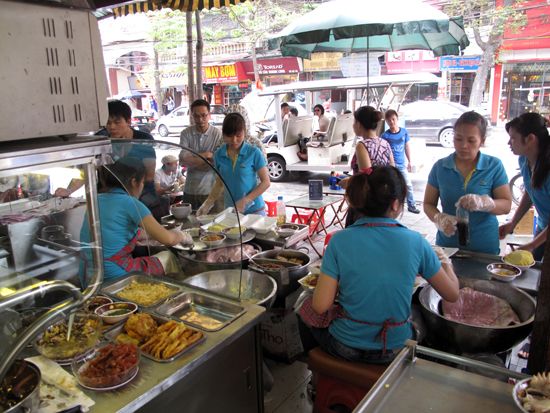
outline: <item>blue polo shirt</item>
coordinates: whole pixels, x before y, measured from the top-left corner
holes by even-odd
[[[416,275],[420,274],[427,280],[437,273],[441,266],[440,262],[427,241],[418,233],[408,229],[395,220],[388,218],[379,218],[363,217],[347,228],[334,234],[323,257],[321,271],[338,281],[338,299],[348,316],[353,319],[371,323],[381,323],[392,317],[397,322],[407,320],[410,315],[412,294]],[[338,340],[348,346],[359,349],[383,349],[383,343],[377,335],[382,327],[359,323],[346,319],[337,319],[332,322],[329,328],[330,333]],[[401,348],[412,333],[410,325],[406,322],[404,325],[388,329],[386,349]],[[375,225],[397,225],[365,227],[366,222]]]
[[[108,258],[114,255],[127,245],[132,238],[137,234],[138,226],[145,216],[152,215],[148,208],[139,200],[131,196],[125,191],[119,188],[115,188],[108,192],[99,194],[98,199],[99,217],[100,215],[103,257]],[[125,275],[126,271],[121,267],[114,263],[109,261],[104,261],[105,280],[116,278]],[[87,243],[90,241],[90,235],[88,222],[86,213],[81,230],[80,237],[81,241]]]
[[[251,145],[244,141],[239,152],[238,157],[234,167],[232,161],[227,154],[227,144],[222,145],[214,154],[214,162],[216,168],[224,180],[235,202],[247,195],[258,185],[258,176],[257,172],[262,168],[266,166],[266,160],[262,153],[258,148]],[[263,197],[259,196],[254,200],[252,204],[248,205],[244,212],[246,214],[257,211],[265,207]],[[227,189],[224,193],[224,201],[225,207],[234,206]]]
[[[465,194],[492,195],[494,189],[508,184],[508,179],[502,163],[498,158],[480,153],[476,167],[468,183],[456,168],[455,161],[455,152],[448,156],[437,161],[430,172],[427,182],[438,190],[443,212],[450,215],[456,215],[455,205],[459,198]],[[473,251],[491,254],[499,254],[498,222],[495,215],[485,212],[469,212],[469,244],[465,249]],[[439,230],[436,237],[436,245],[448,247],[458,247],[458,233],[448,238]]]
[[[396,167],[405,167],[405,145],[410,139],[407,129],[401,127],[398,132],[394,133],[389,129],[384,132],[380,137],[384,139],[389,143],[393,153],[394,160]]]
[[[522,175],[525,189],[537,211],[538,216],[537,221],[537,225],[539,229],[539,232],[548,226],[550,214],[550,175],[548,175],[540,188],[533,188],[531,182],[531,173],[527,159],[525,156],[519,156],[519,162],[520,170]]]

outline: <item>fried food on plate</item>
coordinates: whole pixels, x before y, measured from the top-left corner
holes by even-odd
[[[156,358],[165,360],[174,356],[198,340],[204,335],[201,332],[191,329],[184,325],[173,320],[171,320],[158,327],[156,333],[139,348],[143,351]]]
[[[139,342],[143,342],[152,336],[156,332],[157,328],[157,322],[152,318],[150,314],[144,313],[136,313],[131,315],[126,322],[124,327],[127,334],[131,337],[138,340]]]

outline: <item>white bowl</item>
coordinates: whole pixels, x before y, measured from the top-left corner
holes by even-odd
[[[499,281],[507,282],[511,282],[521,274],[522,270],[517,267],[507,263],[492,263],[487,266],[487,270],[492,274],[492,278]]]
[[[505,256],[504,256],[501,258],[503,262],[509,265],[513,265],[513,266],[518,268],[524,271],[528,269],[534,265],[535,265],[536,261],[534,261],[530,264],[526,266],[519,265],[513,264],[511,264],[505,260]]]
[[[227,238],[235,240],[239,240],[241,238],[241,234],[245,234],[244,233],[247,229],[248,228],[242,226],[240,227],[233,227],[225,228],[222,232],[223,234],[227,236]]]
[[[199,215],[201,216],[196,216],[196,218],[199,222],[202,226],[211,222],[215,219],[216,215]]]
[[[207,245],[209,247],[219,246],[220,245],[225,241],[226,237],[224,234],[208,233],[201,237],[200,236],[200,241]],[[218,239],[213,240],[209,240],[208,237],[215,237]]]
[[[126,320],[129,316],[137,311],[138,307],[137,305],[131,302],[112,302],[114,303],[105,304],[99,307],[95,310],[95,314],[101,317],[102,321],[107,324],[114,324]]]
[[[183,203],[179,204],[175,204],[171,206],[170,211],[173,216],[177,219],[183,219],[187,218],[190,214],[192,210],[191,204],[187,203]]]
[[[523,404],[519,396],[519,393],[523,391],[528,387],[530,383],[531,377],[528,378],[524,379],[523,379],[517,382],[513,388],[513,398],[516,405],[520,410],[520,411],[525,413],[529,413],[529,411],[523,407]]]

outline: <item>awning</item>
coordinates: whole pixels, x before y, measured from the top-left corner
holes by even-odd
[[[149,0],[145,1],[133,2],[112,8],[115,17],[119,17],[137,13],[158,10],[162,8],[169,8],[173,10],[190,11],[225,7],[238,4],[247,0]]]

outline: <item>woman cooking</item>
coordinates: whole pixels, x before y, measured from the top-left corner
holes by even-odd
[[[136,257],[132,256],[141,227],[146,231],[147,235],[165,245],[171,246],[180,243],[191,243],[192,239],[187,233],[177,230],[168,231],[153,218],[150,211],[142,202],[137,199],[142,192],[145,178],[145,169],[143,165],[138,159],[126,157],[105,168],[104,178],[106,190],[98,195],[99,214],[101,225],[102,248],[104,260],[105,280],[113,279],[127,274],[132,271],[140,271],[152,275],[161,275],[179,270],[175,256],[170,251],[163,251],[152,256]],[[90,243],[90,237],[88,221],[85,217],[80,236],[82,243]],[[84,263],[91,262],[90,252],[85,252]],[[85,281],[89,274],[84,267]]]
[[[485,118],[476,112],[470,111],[462,114],[454,125],[454,153],[436,162],[429,175],[424,198],[424,211],[430,220],[434,222],[437,228],[436,245],[448,247],[459,247],[472,251],[493,254],[499,254],[498,220],[495,215],[508,214],[511,208],[511,195],[505,170],[501,161],[497,158],[481,153],[480,149],[485,140],[487,125]],[[457,233],[457,206],[469,212],[469,239],[465,245],[460,245]],[[442,211],[438,210],[438,201],[441,201]]]
[[[361,361],[371,363],[388,363],[412,336],[411,319],[411,302],[415,277],[419,274],[427,280],[443,298],[449,301],[456,301],[458,297],[458,282],[449,260],[441,250],[434,252],[426,240],[420,234],[401,225],[397,219],[402,213],[407,191],[404,179],[399,170],[394,167],[376,167],[353,176],[346,191],[348,202],[362,215],[353,225],[333,235],[323,258],[320,276],[314,293],[311,307],[315,313],[322,314],[332,308],[337,297],[341,309],[328,328],[305,328],[305,323],[300,325],[302,340],[306,351],[318,345],[330,354],[352,361]]]
[[[270,187],[270,182],[265,157],[259,149],[244,141],[246,134],[246,121],[240,113],[230,113],[225,117],[222,127],[222,131],[224,143],[214,154],[214,162],[215,166],[228,188],[224,191],[224,186],[219,176],[217,178],[211,193],[197,212],[197,216],[207,214],[213,206],[217,198],[224,192],[224,202],[226,208],[234,205],[234,200],[237,211],[247,214],[258,214],[265,215],[265,204],[261,195]]]
[[[515,227],[532,205],[534,205],[538,214],[536,234],[532,241],[520,247],[520,249],[531,251],[536,260],[541,260],[544,252],[544,248],[547,237],[550,214],[550,138],[545,119],[537,113],[525,113],[507,123],[505,127],[510,137],[509,144],[512,151],[515,155],[519,155],[519,164],[524,183],[525,191],[511,221],[499,227],[499,234],[501,239],[513,231]]]

